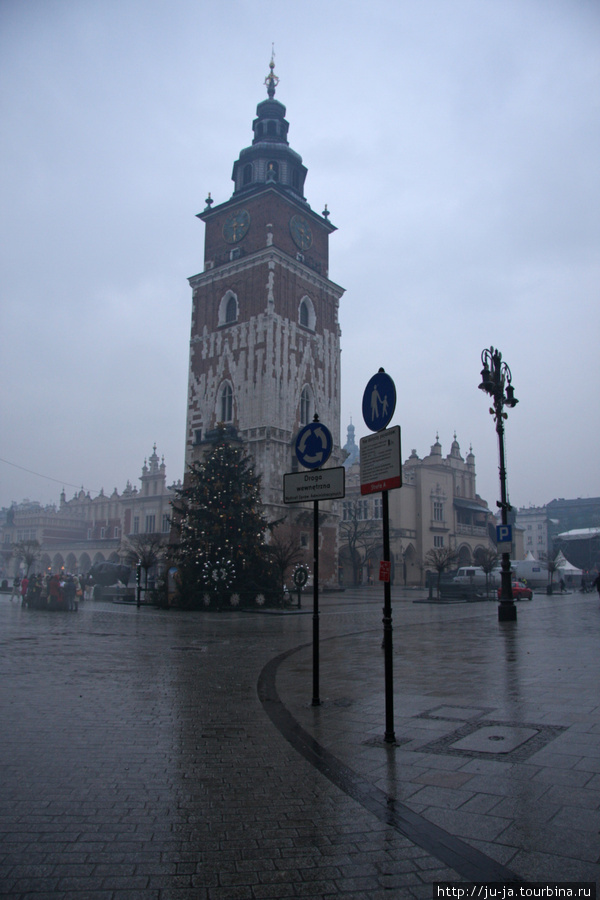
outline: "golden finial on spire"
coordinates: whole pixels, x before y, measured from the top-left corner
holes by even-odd
[[[279,77],[274,74],[274,70],[275,64],[274,59],[275,55],[274,48],[274,44],[272,44],[272,50],[271,59],[269,65],[270,71],[264,82],[267,87],[267,92],[270,99],[273,99],[276,87],[279,82]]]

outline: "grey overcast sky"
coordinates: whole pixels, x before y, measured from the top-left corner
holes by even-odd
[[[251,139],[256,106],[266,95],[263,83],[274,43],[279,98],[287,107],[290,143],[307,165],[306,198],[318,213],[326,202],[338,231],[331,238],[330,277],[347,289],[339,307],[342,332],[342,445],[352,416],[358,438],[367,433],[360,410],[365,383],[382,365],[397,383],[398,401],[393,423],[402,427],[403,457],[428,454],[438,432],[446,456],[455,431],[464,456],[473,446],[480,494],[494,507],[499,492],[497,442],[487,397],[478,389],[482,348],[497,345],[511,368],[518,405],[507,420],[508,485],[512,505],[542,504],[554,498],[600,496],[598,391],[600,316],[600,2],[593,0],[305,0],[301,3],[248,0],[0,0],[1,356],[0,507],[25,498],[57,503],[61,488],[111,492],[137,480],[154,443],[165,458],[169,482],[183,476],[191,292],[186,278],[202,270],[204,227],[196,218],[209,191],[218,204],[232,195],[231,165]]]

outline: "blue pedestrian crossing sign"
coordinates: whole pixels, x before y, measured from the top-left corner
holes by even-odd
[[[328,428],[318,421],[309,423],[301,429],[296,438],[295,450],[298,461],[304,467],[310,469],[320,468],[330,457],[333,447],[332,435]]]
[[[386,428],[394,413],[396,402],[396,391],[394,381],[382,368],[378,373],[369,380],[363,396],[362,410],[365,423],[370,430],[376,432]]]

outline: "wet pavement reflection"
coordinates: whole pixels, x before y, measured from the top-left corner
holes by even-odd
[[[436,605],[414,603],[415,594],[394,594],[396,747],[385,746],[380,598],[374,589],[321,597],[321,707],[311,707],[311,614],[189,613],[85,602],[77,615],[23,609],[0,595],[0,699],[2,714],[0,824],[0,892],[6,897],[193,898],[307,896],[428,896],[435,880],[469,880],[477,866],[526,879],[599,880],[600,762],[599,658],[600,614],[596,597],[575,594],[520,604],[518,625],[497,622],[496,603]]]

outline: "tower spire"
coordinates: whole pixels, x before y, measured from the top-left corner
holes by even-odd
[[[269,64],[270,72],[266,77],[264,82],[267,87],[267,92],[270,100],[274,98],[276,86],[279,82],[279,78],[274,73],[275,62],[274,61],[274,44],[272,44],[272,50],[271,59]]]

